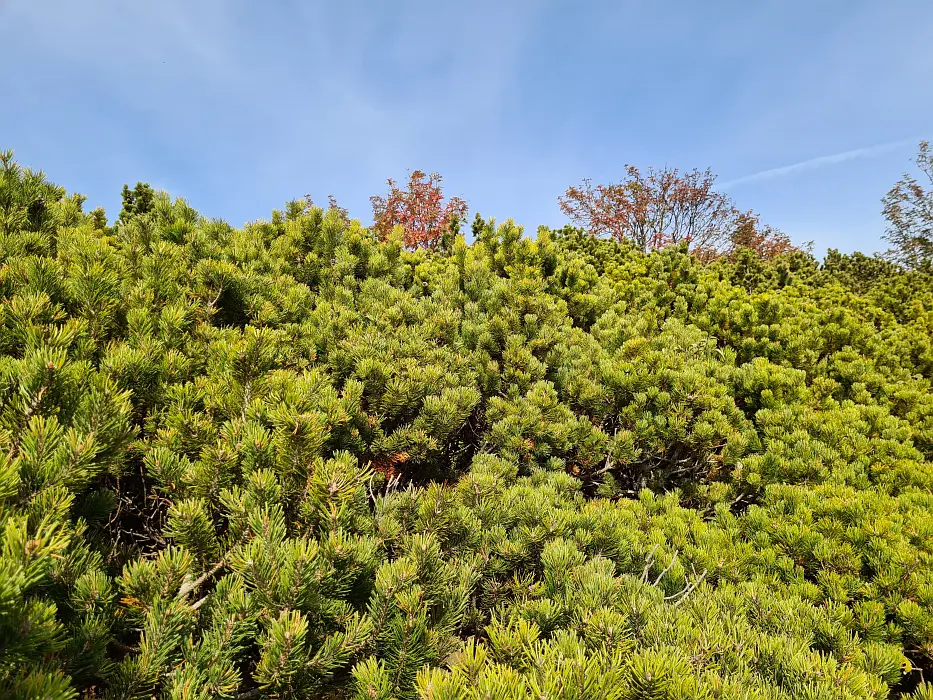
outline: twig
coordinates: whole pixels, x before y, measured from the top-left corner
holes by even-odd
[[[643,573],[641,577],[642,582],[647,583],[648,579],[648,575],[650,568],[654,561],[654,555],[661,544],[656,544],[646,557],[646,562],[645,567]]]
[[[367,493],[369,500],[375,502],[376,496],[372,488],[375,477],[375,471],[370,476],[370,477],[366,486]]]
[[[663,569],[656,579],[652,585],[657,586],[662,578],[673,566],[677,560],[678,556],[678,552],[676,549],[670,563],[667,567]]]
[[[604,467],[596,472],[596,475],[600,475],[609,471],[615,467],[615,461],[611,459],[612,455],[612,451],[610,448],[607,453]],[[614,443],[618,433],[618,427],[616,427],[614,432],[613,439],[613,443]]]
[[[234,697],[234,700],[251,700],[260,696],[263,689],[257,688],[251,690],[240,693]]]
[[[253,382],[251,379],[244,387],[244,394],[241,415],[241,420],[246,423],[248,405],[252,397],[252,388]]]
[[[184,599],[191,593],[199,588],[206,581],[225,565],[225,559],[223,559],[209,570],[204,573],[197,579],[191,582],[187,582],[182,584],[177,595],[177,599]]]
[[[683,594],[683,596],[673,605],[677,606],[681,604],[702,582],[705,578],[707,574],[707,570],[705,568],[699,578],[694,581]]]
[[[707,575],[708,570],[704,569],[702,573],[697,578],[695,570],[692,565],[691,565],[695,578],[693,582],[688,584],[685,588],[678,592],[664,598],[665,601],[671,600],[678,598],[673,604],[674,606],[678,606],[700,585]]]
[[[396,490],[400,482],[402,477],[402,473],[397,473],[389,477],[386,486],[386,495],[390,494]]]

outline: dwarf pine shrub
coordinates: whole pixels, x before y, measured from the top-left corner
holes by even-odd
[[[868,258],[831,253],[823,264],[798,251],[764,261],[747,252],[704,265],[680,247],[644,253],[570,228],[527,236],[512,222],[475,221],[471,245],[460,235],[435,251],[406,250],[396,233],[382,239],[340,213],[295,203],[241,229],[202,216],[183,200],[137,185],[115,224],[7,154],[0,170],[0,698],[90,699],[417,698],[438,700],[504,698],[813,698],[933,698],[933,277]]]

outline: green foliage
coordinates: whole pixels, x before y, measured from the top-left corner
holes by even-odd
[[[906,267],[923,269],[929,272],[933,269],[933,189],[928,189],[933,183],[933,155],[928,141],[921,141],[915,163],[923,175],[920,182],[910,174],[905,174],[883,198],[883,213],[888,223],[885,239],[892,245],[887,255]]]
[[[149,213],[153,207],[155,193],[149,184],[138,182],[134,188],[130,189],[128,185],[123,185],[122,196],[122,206],[118,221],[125,223],[135,216],[141,216]]]
[[[102,210],[83,213],[83,201],[17,165],[6,152],[0,181],[0,696],[14,698],[435,698],[930,698],[933,653],[933,278],[877,259],[832,252],[822,264],[799,251],[764,260],[749,251],[706,265],[676,246],[648,254],[568,228],[527,237],[515,223],[473,220],[469,246],[454,221],[437,251],[405,250],[398,234],[382,240],[339,211],[290,202],[270,218],[236,230],[142,184],[124,190],[124,209],[111,229]]]

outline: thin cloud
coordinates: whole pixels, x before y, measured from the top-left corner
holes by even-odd
[[[868,147],[851,150],[835,154],[810,159],[789,165],[770,169],[724,182],[720,184],[719,188],[725,190],[739,185],[772,179],[820,168],[826,166],[835,165],[853,160],[875,157],[908,145],[917,143],[919,139],[907,139]]]

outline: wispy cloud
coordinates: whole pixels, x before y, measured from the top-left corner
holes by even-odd
[[[728,186],[801,182],[808,169],[840,177],[810,178],[806,188],[747,186],[742,204],[789,233],[819,237],[820,245],[872,247],[883,224],[876,201],[908,165],[908,149],[886,144],[786,166],[787,162],[929,130],[933,92],[917,89],[933,71],[933,54],[927,48],[933,4],[928,0],[883,3],[861,2],[707,3],[674,0],[678,17],[645,0],[598,3],[479,0],[454,4],[426,0],[254,3],[225,0],[163,0],[157,3],[128,3],[124,0],[0,0],[0,67],[0,93],[15,109],[0,111],[0,136],[27,163],[43,167],[56,180],[116,212],[122,183],[142,180],[167,186],[206,214],[221,214],[236,223],[264,215],[287,198],[308,192],[322,201],[330,192],[356,216],[368,216],[370,195],[385,190],[385,177],[403,178],[408,168],[442,172],[447,193],[465,197],[475,212],[526,223],[563,223],[556,196],[583,175],[611,181],[622,163],[711,166]],[[650,49],[659,30],[674,48],[660,57]]]
[[[850,161],[878,156],[918,142],[920,139],[905,139],[901,140],[814,158],[788,165],[769,169],[730,180],[719,184],[719,189],[727,190],[740,185],[761,181],[768,180]]]

